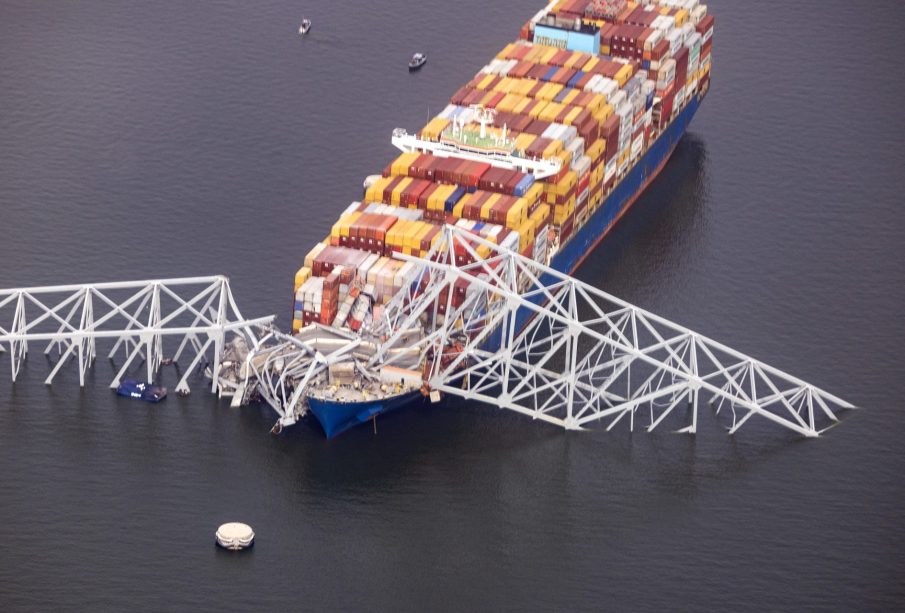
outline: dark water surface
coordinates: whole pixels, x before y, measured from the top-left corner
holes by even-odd
[[[520,417],[465,405],[409,410],[381,419],[377,437],[365,427],[329,442],[310,424],[271,437],[272,414],[262,408],[232,410],[204,392],[153,407],[119,400],[105,387],[113,373],[102,359],[84,391],[69,368],[48,389],[42,382],[50,367],[36,351],[15,386],[8,381],[8,358],[0,355],[0,611],[245,609],[283,610],[852,610],[901,608],[905,602],[905,429],[903,360],[905,124],[901,119],[903,16],[899,2],[714,0],[717,23],[713,89],[664,173],[577,274],[583,279],[790,371],[865,408],[818,441],[802,441],[762,424],[728,438],[704,411],[699,436],[596,431],[568,434]],[[506,43],[541,3],[511,0],[440,2],[214,2],[1,0],[0,5],[0,287],[224,273],[246,315],[277,313],[287,326],[291,279],[304,254],[360,192],[361,180],[391,159],[390,131],[398,125],[414,130]],[[250,522],[260,535],[252,553],[230,556],[212,546],[216,525],[234,519]],[[415,49],[430,54],[425,71],[410,76],[404,64]],[[315,20],[309,38],[294,33],[303,15]]]

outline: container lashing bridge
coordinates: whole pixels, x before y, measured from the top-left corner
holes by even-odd
[[[212,391],[232,396],[234,406],[261,399],[279,414],[275,430],[295,423],[307,410],[305,391],[310,382],[353,354],[366,357],[371,368],[414,362],[422,364],[426,389],[488,404],[568,429],[583,429],[598,423],[610,429],[623,422],[632,430],[642,417],[647,431],[667,426],[688,434],[697,432],[700,404],[707,402],[728,421],[728,432],[735,433],[756,416],[805,437],[815,437],[838,422],[837,412],[855,408],[846,401],[778,369],[537,262],[500,247],[456,227],[447,226],[429,254],[423,258],[399,255],[417,264],[408,284],[360,334],[318,326],[292,337],[271,326],[272,318],[242,319],[224,277],[0,291],[0,309],[15,303],[12,324],[0,328],[0,348],[6,342],[11,354],[14,380],[30,339],[60,344],[62,354],[47,383],[71,353],[78,356],[82,384],[86,366],[95,355],[94,342],[100,338],[116,338],[111,355],[121,346],[128,355],[113,386],[138,354],[146,360],[149,380],[160,364],[160,339],[164,334],[183,337],[175,360],[189,343],[196,353],[176,390],[187,390],[187,377],[212,349]],[[159,311],[160,298],[193,283],[205,286],[189,299],[179,298],[169,315]],[[63,292],[69,295],[50,308],[37,300],[38,295]],[[105,296],[112,288],[132,290],[125,301],[117,303]],[[24,305],[35,302],[45,312],[36,319],[25,319]],[[37,333],[36,327],[41,321],[57,323],[56,331]],[[115,330],[99,330],[118,316],[122,324]],[[180,316],[189,316],[190,326],[170,327]],[[109,313],[98,318],[94,304],[104,303]],[[479,258],[475,246],[485,245],[491,255]],[[468,287],[462,299],[454,301],[454,291]],[[227,343],[227,332],[239,337]]]

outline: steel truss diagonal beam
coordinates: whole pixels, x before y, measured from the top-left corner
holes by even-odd
[[[838,420],[836,412],[855,407],[828,392],[711,339],[532,260],[491,243],[460,228],[449,226],[425,258],[401,257],[418,265],[410,283],[390,302],[380,319],[371,324],[369,332],[384,341],[371,363],[392,363],[387,357],[404,336],[402,331],[419,322],[428,327],[419,348],[430,369],[426,376],[431,388],[464,398],[482,401],[569,429],[580,429],[599,421],[611,428],[627,417],[632,430],[639,410],[645,417],[648,432],[681,419],[680,432],[696,433],[701,394],[718,413],[731,416],[730,433],[735,433],[755,415],[806,437],[815,437]],[[454,288],[467,286],[468,292],[458,307],[452,299]]]
[[[188,393],[188,376],[202,363],[211,365],[212,391],[219,392],[220,359],[228,333],[244,336],[250,342],[256,342],[254,328],[271,325],[273,317],[245,320],[238,309],[225,276],[22,288],[0,290],[0,353],[9,353],[12,380],[15,381],[27,356],[30,343],[47,343],[43,353],[50,355],[56,348],[59,358],[45,382],[49,385],[66,362],[73,358],[77,361],[80,385],[84,387],[86,372],[96,359],[98,341],[107,341],[113,345],[107,356],[112,359],[121,353],[123,361],[110,387],[116,388],[124,375],[136,360],[144,361],[147,381],[153,380],[164,360],[164,339],[171,338],[181,341],[172,361],[179,361],[187,346],[191,345],[189,364],[176,388],[177,392]]]

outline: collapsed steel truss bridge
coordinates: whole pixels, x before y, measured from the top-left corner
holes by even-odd
[[[331,329],[329,341],[318,340],[318,333],[293,337],[274,329],[271,317],[247,320],[239,313],[225,277],[206,277],[155,281],[0,290],[0,353],[8,346],[14,382],[31,342],[46,342],[45,354],[57,347],[60,357],[46,381],[48,385],[68,358],[76,357],[82,386],[86,371],[97,355],[96,341],[112,339],[111,359],[121,349],[125,359],[111,386],[115,388],[136,357],[144,360],[151,381],[162,363],[162,338],[170,336],[182,339],[172,359],[178,361],[187,347],[194,354],[176,389],[188,393],[188,377],[204,359],[211,365],[212,391],[233,396],[234,405],[261,398],[279,414],[279,425],[293,425],[306,410],[305,388],[314,377],[353,354],[366,359],[368,368],[421,363],[427,389],[496,406],[569,429],[582,429],[601,422],[608,430],[622,422],[632,429],[642,417],[648,431],[667,426],[688,434],[697,432],[700,403],[708,401],[718,414],[729,415],[728,431],[733,434],[756,416],[806,437],[815,437],[839,421],[836,413],[854,406],[826,391],[720,343],[456,227],[447,226],[427,257],[399,256],[417,264],[404,288],[360,334]],[[491,255],[479,258],[476,245],[486,245]],[[226,342],[228,332],[241,337],[240,345]],[[221,376],[224,364],[232,377]]]

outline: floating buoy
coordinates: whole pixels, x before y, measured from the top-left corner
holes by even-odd
[[[247,524],[236,522],[229,522],[220,526],[216,533],[216,543],[221,547],[232,550],[240,550],[250,547],[253,543],[255,535],[251,527]]]

